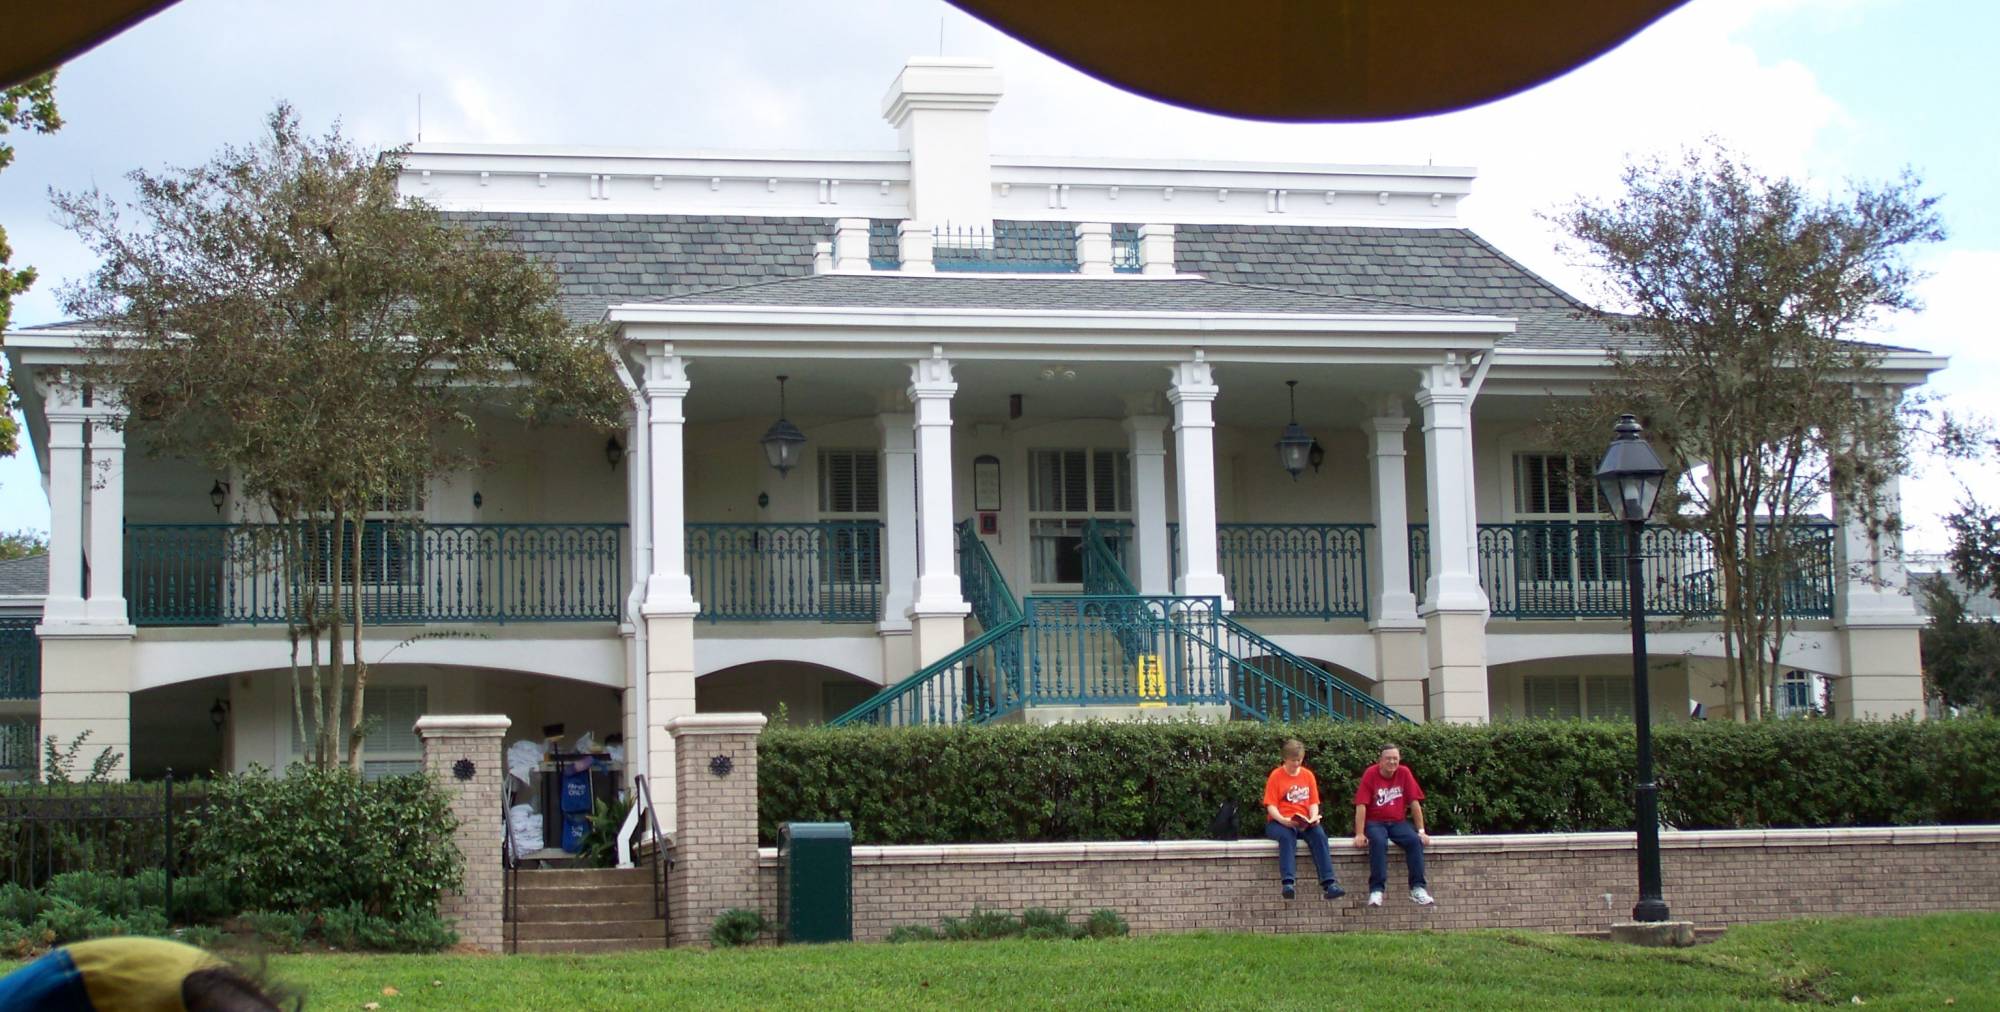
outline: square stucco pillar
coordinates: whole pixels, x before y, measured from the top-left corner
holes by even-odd
[[[1833,712],[1840,719],[1880,719],[1925,714],[1919,636],[1923,621],[1907,585],[1900,535],[1877,519],[1874,523],[1857,504],[1835,501],[1835,515],[1841,529],[1836,548],[1836,620],[1842,672],[1832,681]],[[1879,492],[1878,506],[1883,517],[1900,515],[1900,482],[1892,476]]]
[[[965,618],[971,607],[964,601],[955,567],[951,400],[957,388],[950,363],[939,348],[934,348],[932,357],[912,363],[907,396],[914,406],[913,427],[916,452],[917,512],[916,517],[917,573],[908,614],[912,625],[914,663],[919,669],[940,659],[965,643]]]
[[[44,401],[48,427],[49,571],[42,619],[49,626],[86,620],[83,574],[86,532],[84,528],[85,428],[90,418],[83,404],[83,385],[65,374],[37,371],[35,379]]]
[[[1223,608],[1229,608],[1224,580],[1219,572],[1218,558],[1213,406],[1219,390],[1213,380],[1212,367],[1198,350],[1194,360],[1169,367],[1174,377],[1166,395],[1173,408],[1178,511],[1182,545],[1181,568],[1175,589],[1179,595],[1223,598]]]
[[[695,712],[694,621],[698,612],[686,566],[684,450],[684,402],[690,387],[686,362],[667,346],[648,348],[645,390],[649,405],[651,538],[653,561],[641,613],[646,625],[646,777],[663,826],[675,825],[673,743],[665,728],[672,719]]]
[[[123,595],[125,500],[124,490],[125,442],[122,426],[123,417],[114,394],[99,388],[93,397],[96,403],[90,425],[87,534],[89,569],[89,585],[84,609],[87,622],[117,626],[128,625],[127,605]]]
[[[712,713],[677,717],[667,725],[676,757],[676,789],[685,817],[678,823],[672,843],[674,865],[669,877],[669,944],[704,944],[715,916],[732,907],[759,908],[757,843],[758,807],[757,739],[767,720],[757,713]]]
[[[1413,720],[1422,721],[1426,717],[1429,668],[1425,644],[1425,621],[1418,615],[1416,594],[1411,590],[1405,438],[1409,423],[1399,398],[1387,398],[1368,424],[1372,488],[1372,514],[1378,540],[1368,573],[1377,592],[1370,604],[1370,628],[1375,640],[1378,679],[1373,690],[1377,699]]]
[[[1449,356],[1446,362],[1424,369],[1416,397],[1424,415],[1431,574],[1426,586],[1424,607],[1429,675],[1429,716],[1434,720],[1457,723],[1480,723],[1490,719],[1484,634],[1489,605],[1479,579],[1476,556],[1476,522],[1471,505],[1471,392],[1462,384],[1459,364]]]
[[[1155,414],[1131,414],[1124,419],[1123,426],[1127,434],[1132,478],[1132,500],[1137,570],[1136,579],[1140,593],[1148,595],[1171,595],[1173,584],[1167,515],[1164,435],[1169,419]]]
[[[884,525],[881,562],[884,591],[882,614],[877,630],[883,654],[885,679],[891,684],[916,671],[910,612],[917,578],[916,450],[913,414],[890,412],[875,416],[881,439],[881,500]]]
[[[504,762],[501,745],[512,720],[504,715],[426,715],[413,725],[422,743],[424,770],[452,796],[451,806],[459,824],[453,839],[464,860],[464,876],[461,891],[440,896],[439,914],[453,923],[462,943],[498,953],[504,947],[504,871],[502,860]]]

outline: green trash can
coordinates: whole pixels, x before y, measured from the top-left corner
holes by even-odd
[[[852,941],[852,835],[850,823],[781,822],[777,845],[779,880],[779,916],[785,941],[796,943]]]

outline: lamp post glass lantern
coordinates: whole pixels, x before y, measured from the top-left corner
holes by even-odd
[[[777,470],[782,478],[799,463],[807,438],[786,416],[785,386],[788,376],[780,374],[777,378],[780,388],[780,407],[779,418],[770,427],[760,441],[770,466]]]
[[[1671,917],[1663,895],[1658,830],[1657,785],[1653,777],[1650,732],[1650,706],[1646,636],[1643,554],[1641,546],[1643,528],[1653,509],[1667,469],[1644,439],[1635,415],[1621,415],[1614,438],[1595,473],[1598,487],[1616,517],[1626,523],[1627,587],[1632,634],[1634,715],[1637,738],[1637,782],[1635,792],[1635,815],[1638,851],[1639,899],[1633,910],[1633,920],[1642,923],[1666,922]]]
[[[1296,422],[1296,380],[1286,380],[1290,400],[1290,419],[1275,446],[1281,466],[1296,481],[1309,464],[1317,465],[1310,460],[1317,441]]]

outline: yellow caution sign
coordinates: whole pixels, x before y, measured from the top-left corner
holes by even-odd
[[[1158,654],[1144,654],[1139,656],[1137,668],[1137,694],[1139,698],[1139,708],[1166,707],[1166,683]]]

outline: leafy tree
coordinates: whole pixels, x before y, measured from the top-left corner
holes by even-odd
[[[547,268],[500,247],[497,236],[460,229],[430,206],[398,194],[399,154],[367,152],[340,136],[307,137],[289,105],[270,115],[267,132],[251,146],[226,148],[205,166],[131,175],[137,198],[123,206],[95,190],[55,196],[58,214],[104,261],[88,281],[63,292],[69,311],[104,325],[87,374],[105,390],[121,390],[130,427],[151,454],[197,459],[218,473],[235,474],[235,491],[265,519],[249,556],[278,568],[291,589],[292,687],[298,732],[315,763],[358,765],[362,739],[365,554],[406,536],[361,519],[440,476],[478,465],[481,424],[503,410],[532,421],[570,420],[605,430],[620,425],[625,396],[614,375],[606,330],[574,326],[559,310],[557,281]],[[304,686],[297,658],[301,639],[308,647]]]
[[[1941,575],[1921,580],[1920,589],[1932,621],[1922,632],[1922,654],[1927,693],[1950,707],[2000,711],[2000,622],[1970,615],[1966,598]]]
[[[47,539],[40,531],[27,530],[0,532],[0,561],[7,561],[45,553],[47,549]]]
[[[1619,412],[1639,413],[1652,443],[1681,474],[1656,511],[1658,520],[1703,534],[1713,547],[1731,706],[1744,719],[1772,713],[1781,649],[1793,622],[1785,613],[1802,580],[1824,578],[1812,565],[1826,548],[1804,528],[1829,497],[1852,507],[1878,538],[1894,531],[1895,512],[1881,496],[1886,480],[1908,468],[1907,436],[1922,407],[1870,377],[1881,361],[1881,348],[1852,339],[1883,311],[1918,309],[1906,249],[1945,236],[1934,202],[1913,174],[1823,197],[1802,181],[1765,176],[1713,141],[1708,147],[1627,165],[1623,194],[1605,203],[1582,198],[1552,216],[1570,237],[1569,250],[1597,268],[1613,311],[1595,315],[1631,339],[1610,350],[1614,374],[1584,398],[1558,403],[1547,422],[1557,443],[1595,461]]]
[[[10,131],[17,128],[38,133],[52,133],[62,125],[54,100],[55,73],[51,72],[0,92],[0,170],[4,170],[13,160],[14,148],[4,139]],[[4,227],[0,227],[0,331],[4,331],[10,320],[13,296],[26,291],[34,282],[37,273],[30,266],[16,270],[8,266],[12,254]],[[0,457],[10,456],[18,450],[18,424],[13,418],[19,402],[10,387],[0,388]]]

